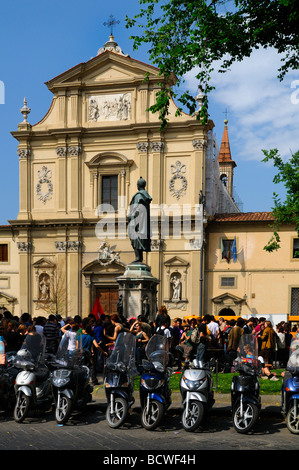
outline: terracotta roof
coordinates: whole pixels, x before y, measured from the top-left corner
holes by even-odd
[[[216,214],[214,218],[214,222],[236,222],[259,221],[273,221],[274,217],[271,212],[250,212],[246,213],[232,213]]]
[[[234,164],[236,167],[236,163],[232,160],[231,155],[229,140],[227,126],[227,120],[225,120],[225,125],[221,144],[218,159],[219,163],[225,163],[230,162]]]

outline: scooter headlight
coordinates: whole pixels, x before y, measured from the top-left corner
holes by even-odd
[[[70,380],[71,371],[65,370],[56,370],[55,372],[54,370],[52,382],[54,386],[59,387],[61,387],[67,384]]]
[[[141,380],[141,384],[144,388],[152,390],[154,389],[158,389],[160,387],[164,384],[164,379],[159,380],[157,379],[151,379],[153,378],[146,379],[142,378]]]
[[[205,376],[203,379],[194,381],[186,378],[187,377],[183,377],[183,379],[187,387],[191,390],[195,390],[202,386],[207,379]]]

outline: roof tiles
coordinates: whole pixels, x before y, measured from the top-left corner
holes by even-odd
[[[272,212],[250,212],[246,213],[232,213],[216,214],[214,218],[214,222],[237,222],[260,221],[273,221],[274,219]]]

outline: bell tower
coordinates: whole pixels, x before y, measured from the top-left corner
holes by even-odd
[[[228,121],[226,118],[224,121],[225,125],[221,144],[218,158],[220,173],[220,179],[226,187],[229,194],[233,198],[233,184],[234,168],[238,165],[232,160],[231,155],[229,140],[227,127]]]

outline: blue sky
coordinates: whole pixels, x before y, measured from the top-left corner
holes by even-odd
[[[132,31],[125,28],[125,15],[132,16],[138,12],[140,6],[138,0],[105,2],[90,0],[81,1],[75,0],[52,1],[34,0],[6,2],[1,0],[0,55],[0,83],[5,84],[4,103],[0,105],[0,148],[1,168],[0,191],[0,224],[6,224],[8,220],[17,219],[19,198],[17,141],[11,135],[23,118],[20,113],[25,96],[31,109],[28,121],[33,125],[47,113],[53,96],[44,83],[78,63],[88,61],[109,38],[109,29],[102,24],[112,15],[121,22],[114,29],[115,39],[123,50],[134,58],[149,63],[149,58],[145,48],[133,52],[133,42],[129,38]],[[261,149],[278,148],[283,156],[288,156],[299,149],[299,107],[292,84],[299,88],[299,73],[291,72],[282,84],[276,78],[279,59],[273,50],[255,51],[252,57],[232,67],[231,73],[212,76],[217,89],[210,96],[210,116],[215,124],[215,132],[220,146],[223,130],[224,112],[228,111],[228,126],[232,157],[237,162],[234,185],[246,212],[272,210],[272,192],[280,189],[271,182],[276,171],[268,164],[261,163],[263,156]],[[196,73],[186,76],[186,86],[197,95],[197,85],[193,78]]]

